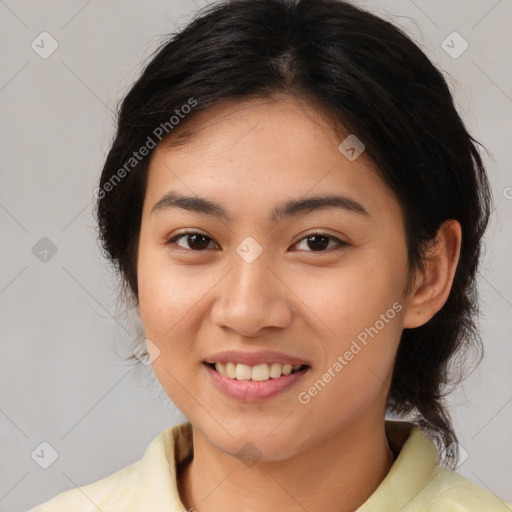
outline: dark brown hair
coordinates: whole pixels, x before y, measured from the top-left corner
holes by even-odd
[[[212,5],[201,12],[187,27],[169,37],[156,53],[120,105],[117,132],[101,175],[96,211],[101,243],[108,258],[137,300],[137,250],[149,157],[133,160],[135,152],[164,134],[172,139],[173,116],[184,125],[197,112],[221,101],[271,96],[276,93],[294,94],[328,110],[341,125],[364,141],[366,152],[403,207],[410,268],[421,268],[426,244],[433,240],[443,220],[456,219],[462,226],[462,244],[460,258],[450,295],[442,309],[424,326],[403,331],[389,394],[388,411],[410,419],[426,430],[443,450],[457,441],[443,398],[453,376],[449,366],[455,354],[464,354],[471,345],[481,351],[481,342],[475,324],[477,309],[475,277],[479,260],[481,239],[488,221],[491,201],[488,181],[476,144],[458,115],[445,79],[415,43],[394,25],[343,0],[233,0]]]

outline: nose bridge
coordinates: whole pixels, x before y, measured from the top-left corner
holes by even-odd
[[[233,266],[230,279],[230,286],[232,290],[232,295],[237,297],[239,301],[264,299],[260,294],[270,291],[265,285],[270,279],[273,276],[268,267],[271,263],[269,260],[270,254],[269,249],[265,250],[256,239],[251,236],[246,236],[235,249],[232,262]]]
[[[237,253],[233,257],[233,264],[231,270],[223,281],[213,311],[213,320],[217,325],[231,328],[249,336],[256,333],[264,327],[285,327],[291,319],[291,309],[285,289],[270,269],[270,262],[265,251],[256,251],[256,247],[249,240],[245,246],[243,242],[237,249]]]
[[[263,254],[257,257],[254,261],[248,261],[238,254],[233,259],[233,267],[230,284],[231,288],[231,296],[236,299],[241,306],[248,299],[251,301],[265,300],[262,294],[271,294],[274,284],[269,283],[272,274],[269,270],[268,265],[268,258]]]

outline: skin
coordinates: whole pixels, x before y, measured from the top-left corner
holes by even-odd
[[[271,99],[221,103],[197,114],[175,130],[200,129],[194,138],[177,147],[160,144],[152,155],[143,210],[138,257],[139,314],[147,337],[160,351],[152,366],[165,392],[193,425],[194,459],[179,476],[179,490],[184,506],[202,512],[252,510],[353,510],[367,500],[387,474],[394,460],[384,430],[385,408],[394,361],[402,328],[422,325],[440,309],[448,296],[459,255],[461,227],[454,220],[444,223],[423,272],[414,273],[410,292],[404,296],[409,270],[402,212],[394,193],[376,173],[365,153],[350,162],[337,148],[343,137],[334,130],[328,112],[292,96],[277,96]],[[274,349],[308,361],[312,369],[284,393],[260,402],[248,403],[229,398],[214,386],[202,363],[210,355],[225,349],[257,350]],[[371,327],[396,302],[403,308],[306,406],[296,398],[318,380],[366,327]],[[269,219],[272,209],[285,201],[332,193],[343,194],[363,205],[369,215],[332,207],[298,214],[275,223]],[[169,191],[207,198],[224,206],[232,221],[176,207],[151,215],[151,208]],[[250,235],[264,251],[250,264],[238,255],[236,247]],[[249,441],[262,453],[258,463],[248,468],[236,454]],[[186,236],[168,245],[166,241],[186,230],[207,235],[202,251]],[[334,237],[325,249],[317,250],[305,237],[317,232]]]

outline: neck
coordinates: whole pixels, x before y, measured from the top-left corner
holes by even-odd
[[[344,512],[353,511],[366,501],[386,476],[394,460],[394,456],[390,448],[385,434],[383,417],[380,421],[362,425],[358,423],[339,432],[306,451],[281,461],[261,461],[249,467],[236,458],[217,449],[197,430],[193,428],[194,458],[178,478],[181,499],[187,510],[192,508],[202,512],[238,512],[242,510],[249,512],[264,510],[296,511],[298,507],[311,512],[324,511],[328,509]]]

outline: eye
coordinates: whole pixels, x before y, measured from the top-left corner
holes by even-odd
[[[217,247],[219,246],[209,237],[199,232],[187,231],[174,236],[170,238],[166,241],[166,245],[175,244],[186,250],[191,250],[198,252],[209,248],[211,242]],[[333,250],[338,250],[348,245],[348,244],[333,236],[325,233],[317,232],[309,234],[294,245],[299,245],[304,242],[307,246],[313,250],[305,252],[328,252],[324,249],[329,249],[330,240],[336,242],[338,246]]]
[[[198,232],[188,231],[172,237],[166,241],[166,246],[175,243],[180,247],[186,250],[191,249],[195,251],[201,251],[208,248],[209,242],[214,242],[211,238],[203,234]],[[180,245],[179,241],[184,238],[185,240],[184,245]]]
[[[333,250],[339,250],[348,245],[348,244],[342,241],[335,237],[325,233],[318,232],[314,232],[309,234],[294,245],[297,245],[301,243],[305,243],[307,247],[312,248],[312,251],[306,251],[309,252],[328,252],[323,249],[329,248],[329,240],[335,241],[339,245]]]

